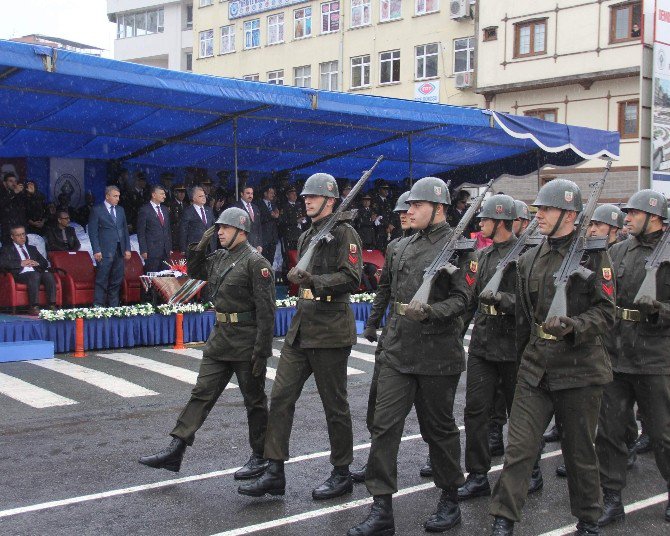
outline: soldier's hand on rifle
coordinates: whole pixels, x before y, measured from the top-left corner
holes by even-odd
[[[363,336],[370,342],[375,342],[378,340],[377,331],[374,326],[367,326],[363,332]]]
[[[288,271],[287,277],[290,282],[307,287],[311,286],[312,280],[312,276],[310,273],[295,267]]]
[[[431,309],[430,305],[422,303],[416,300],[412,300],[407,306],[405,311],[405,315],[409,318],[418,322],[421,322],[425,320],[429,317]]]
[[[576,324],[575,321],[568,317],[562,317],[554,316],[547,320],[543,325],[543,329],[545,333],[561,338],[564,337],[573,331]]]
[[[500,303],[502,299],[502,295],[498,292],[494,292],[493,290],[485,290],[479,296],[480,300],[483,304],[490,305],[496,305]]]
[[[661,303],[646,295],[642,295],[639,300],[635,302],[636,307],[637,306],[641,313],[647,316],[651,316],[659,312]]]
[[[255,377],[261,377],[266,374],[267,358],[259,356],[260,355],[253,354],[251,359],[252,369],[252,375]]]
[[[196,249],[202,251],[200,250],[205,250],[210,241],[212,237],[216,232],[218,227],[212,226],[205,231],[199,243],[197,244]]]

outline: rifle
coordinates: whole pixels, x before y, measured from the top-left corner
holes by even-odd
[[[592,189],[586,206],[583,211],[576,231],[576,235],[571,244],[570,248],[559,269],[554,275],[555,294],[547,314],[546,321],[555,316],[562,317],[567,316],[567,285],[572,275],[577,275],[586,280],[592,276],[593,272],[580,264],[584,253],[588,249],[593,249],[594,244],[601,246],[606,249],[606,239],[590,240],[588,248],[586,235],[591,219],[611,167],[612,161],[608,160],[604,176],[598,181],[590,185]]]
[[[300,258],[295,268],[303,270],[307,269],[314,255],[317,246],[321,240],[325,240],[329,241],[333,238],[331,231],[336,224],[340,221],[351,218],[351,211],[347,212],[345,218],[343,215],[355,197],[360,191],[379,163],[383,160],[384,156],[380,155],[374,164],[369,170],[365,171],[348,195],[337,208],[330,219],[319,232],[312,237],[306,251]]]
[[[487,184],[483,192],[475,198],[466,212],[461,219],[459,223],[455,228],[450,238],[445,244],[440,252],[437,256],[424,272],[423,281],[421,285],[411,300],[427,304],[432,285],[437,276],[439,271],[444,268],[451,275],[455,273],[459,268],[450,262],[456,251],[461,250],[473,249],[475,241],[467,239],[461,236],[480,207],[486,194],[495,180],[491,179]]]
[[[538,226],[539,221],[535,218],[528,226],[505,257],[498,264],[494,274],[485,287],[482,292],[491,291],[495,294],[498,290],[503,278],[506,268],[511,264],[516,262],[523,252],[527,244],[529,239],[533,234]]]
[[[646,275],[638,292],[634,300],[634,304],[644,295],[648,296],[655,300],[657,299],[656,274],[662,263],[670,262],[670,226],[664,233],[661,239],[654,249],[651,255],[647,258],[645,266]]]

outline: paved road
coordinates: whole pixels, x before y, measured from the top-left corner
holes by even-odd
[[[232,473],[249,457],[244,409],[238,388],[227,389],[187,453],[180,474],[149,469],[135,462],[139,456],[162,448],[170,441],[167,435],[186,400],[198,369],[201,352],[195,347],[178,353],[166,348],[146,348],[115,352],[92,353],[83,360],[59,355],[57,360],[0,364],[0,469],[0,530],[3,535],[177,535],[200,536],[252,534],[281,536],[342,534],[366,515],[369,499],[365,487],[358,484],[352,495],[318,504],[311,500],[311,489],[325,479],[329,471],[325,420],[313,380],[308,381],[298,405],[291,445],[293,460],[286,467],[288,486],[286,497],[256,500],[238,495]],[[420,523],[432,512],[440,492],[417,473],[428,452],[418,433],[418,425],[413,412],[407,422],[398,468],[401,491],[394,500],[398,535],[425,535]],[[662,521],[667,493],[650,454],[641,456],[631,473],[624,499],[632,507],[625,524],[605,530],[604,534],[669,534],[670,525]],[[556,444],[547,446],[542,464],[546,487],[527,501],[524,520],[514,532],[520,536],[570,534],[575,523],[570,514],[565,481],[553,475],[561,457]],[[354,422],[355,466],[365,461],[370,443],[364,422],[374,348],[359,338],[349,369],[349,395]],[[449,533],[454,535],[489,534],[491,520],[487,513],[487,497],[462,504],[463,524]],[[462,424],[465,388],[463,375],[456,402],[457,421]],[[268,393],[277,363],[276,356],[269,361]],[[492,481],[499,475],[502,459],[496,458]],[[277,351],[282,341],[274,341]]]

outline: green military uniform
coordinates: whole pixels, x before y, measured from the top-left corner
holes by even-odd
[[[192,445],[195,434],[206,418],[233,375],[237,377],[247,412],[249,429],[249,440],[253,453],[262,457],[267,421],[267,399],[265,393],[265,374],[255,378],[252,373],[252,355],[265,359],[272,355],[272,344],[275,314],[275,289],[272,268],[265,258],[245,241],[228,251],[219,250],[208,256],[194,245],[189,246],[188,273],[190,277],[208,281],[213,291],[213,301],[217,314],[217,320],[211,332],[203,351],[203,357],[196,384],[192,391],[191,398],[180,415],[176,426],[170,434]]]
[[[540,327],[545,320],[555,292],[554,274],[560,267],[574,237],[574,233],[560,238],[550,238],[541,245],[523,254],[518,263],[518,276],[516,296],[517,348],[520,360],[515,395],[509,422],[508,443],[503,471],[495,487],[490,511],[496,517],[519,522],[528,487],[528,481],[540,447],[542,436],[554,411],[563,431],[562,447],[567,467],[571,512],[582,522],[596,524],[602,510],[602,498],[599,485],[598,466],[594,445],[598,414],[603,386],[612,380],[611,365],[602,341],[603,334],[612,327],[614,320],[613,285],[606,277],[611,266],[607,251],[587,251],[581,264],[594,272],[587,281],[574,276],[567,287],[568,315],[575,323],[574,330],[562,339],[545,334]]]
[[[330,462],[335,466],[349,465],[353,458],[353,439],[351,419],[347,397],[347,363],[352,346],[357,340],[355,320],[350,305],[350,293],[357,290],[361,280],[362,264],[360,239],[354,229],[347,223],[337,223],[331,232],[333,239],[319,243],[307,271],[312,275],[311,287],[301,286],[296,311],[286,336],[271,396],[271,405],[265,447],[265,457],[272,460],[289,460],[289,442],[296,402],[307,379],[313,373],[325,411],[331,447]],[[309,230],[302,234],[298,242],[299,255],[304,254],[312,237],[334,216],[331,215],[313,223]]]

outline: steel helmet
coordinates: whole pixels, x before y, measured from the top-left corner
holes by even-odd
[[[339,192],[336,180],[332,175],[325,173],[316,173],[307,178],[300,196],[311,195],[335,198],[339,198]]]
[[[659,216],[663,219],[668,218],[668,203],[665,197],[660,193],[650,189],[643,189],[632,195],[626,204],[622,209],[624,212],[628,210],[633,209]]]
[[[514,200],[516,210],[517,218],[526,220],[530,221],[532,219],[528,205],[524,202],[520,200]]]
[[[395,205],[394,212],[407,212],[411,206],[407,202],[408,196],[409,198],[410,192],[408,191],[400,195]]]
[[[224,210],[214,224],[227,225],[239,229],[248,233],[251,231],[251,224],[249,214],[243,209],[236,207],[232,207]]]
[[[670,223],[670,209],[669,207],[665,220],[664,218],[664,223],[666,224]]]
[[[413,201],[423,201],[442,204],[451,204],[450,195],[446,183],[441,179],[429,176],[418,180],[412,187],[406,200],[407,204]]]
[[[517,218],[515,203],[513,198],[504,194],[497,194],[492,196],[485,201],[481,211],[477,216],[479,218],[487,218],[495,220],[508,220],[513,221]]]
[[[604,204],[597,207],[594,211],[591,221],[596,222],[603,223],[620,229],[624,227],[624,218],[625,216],[622,210],[618,207],[612,204]]]
[[[559,209],[580,212],[583,210],[583,205],[581,193],[578,186],[572,181],[565,179],[554,179],[542,186],[538,193],[535,202],[531,205],[537,207],[544,206],[557,208]]]

